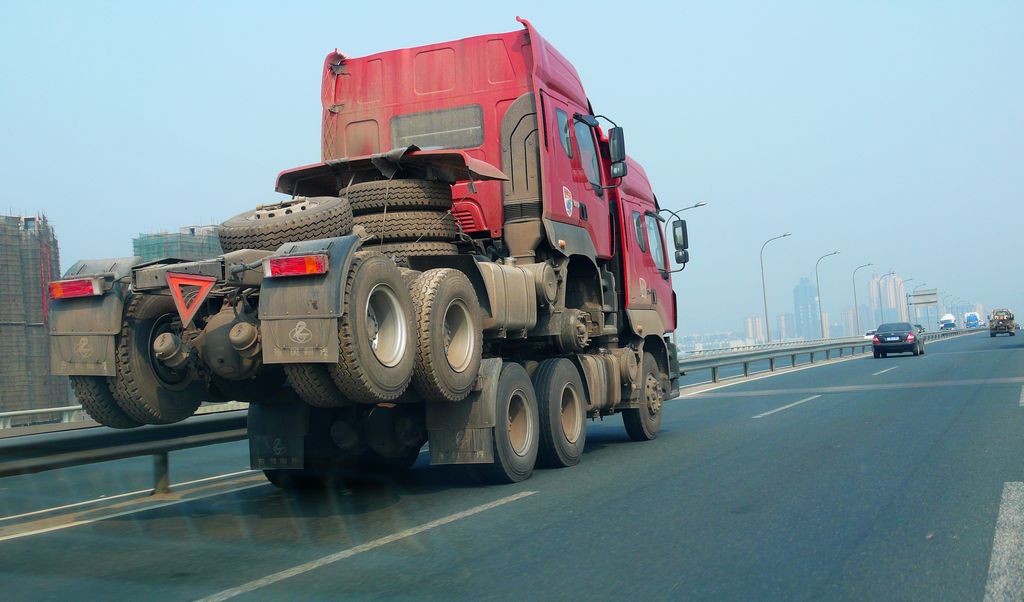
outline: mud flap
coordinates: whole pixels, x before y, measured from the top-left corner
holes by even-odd
[[[305,441],[309,426],[309,407],[305,404],[250,404],[247,420],[251,468],[256,470],[275,469],[303,469],[305,464]]]
[[[482,359],[477,388],[463,401],[451,403],[427,403],[426,408],[426,417],[430,454],[431,465],[454,464],[488,464],[494,462],[492,430],[496,423],[496,397],[503,360],[496,358]]]

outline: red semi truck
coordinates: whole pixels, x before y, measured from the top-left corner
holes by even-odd
[[[428,440],[431,464],[468,464],[489,480],[508,483],[528,478],[535,465],[572,466],[581,460],[587,420],[619,413],[632,440],[652,440],[660,428],[663,401],[678,394],[678,363],[670,337],[676,325],[676,302],[658,202],[641,166],[625,155],[622,128],[603,128],[573,66],[524,20],[522,30],[352,58],[333,51],[324,62],[322,86],[322,162],[281,172],[275,188],[289,198],[227,219],[219,230],[224,254],[201,262],[168,258],[146,264],[136,257],[80,261],[51,286],[52,371],[69,376],[82,406],[100,423],[117,429],[184,420],[204,401],[247,400],[251,464],[281,487],[318,485],[354,471],[410,467]],[[672,223],[676,263],[688,262],[686,225],[680,220]]]

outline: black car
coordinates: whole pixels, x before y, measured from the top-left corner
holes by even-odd
[[[875,358],[885,357],[890,353],[903,353],[908,352],[916,356],[925,354],[925,350],[923,338],[917,334],[913,324],[904,322],[881,324],[872,340],[873,354]]]

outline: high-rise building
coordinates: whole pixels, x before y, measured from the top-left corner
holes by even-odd
[[[765,338],[765,334],[763,320],[760,315],[753,315],[747,317],[746,324],[746,329],[747,339],[753,340],[759,343],[764,342]]]
[[[164,232],[160,233],[141,234],[133,240],[133,254],[141,257],[145,261],[149,261],[166,258],[173,258],[191,261],[207,259],[220,255],[222,251],[218,235],[219,226],[187,226],[179,229],[177,233]]]
[[[876,325],[886,322],[909,321],[903,279],[899,276],[894,274],[883,278],[876,275],[868,282],[872,312],[875,317]]]
[[[49,301],[48,282],[60,277],[58,244],[46,216],[0,216],[0,411],[67,406],[70,399],[70,388],[66,377],[50,376],[48,322]]]
[[[797,338],[795,322],[795,315],[792,313],[782,313],[777,317],[778,339],[781,340],[793,339]]]
[[[803,276],[793,291],[796,333],[799,338],[810,339],[818,339],[821,333],[819,324],[820,318],[819,314],[817,288],[810,283],[810,279]]]

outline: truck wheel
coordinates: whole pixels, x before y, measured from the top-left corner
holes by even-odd
[[[349,234],[352,228],[352,211],[347,199],[335,197],[297,197],[272,205],[263,205],[235,216],[222,223],[219,232],[220,243],[225,253],[242,249],[275,250],[283,243],[334,237]]]
[[[366,182],[354,184],[343,190],[351,205],[353,213],[357,215],[395,210],[428,209],[447,211],[452,207],[452,187],[446,183],[414,179],[396,179]]]
[[[643,363],[643,374],[641,398],[641,408],[630,408],[623,410],[623,420],[628,436],[634,441],[645,441],[655,439],[661,424],[665,389],[663,376],[653,355],[645,352]]]
[[[586,435],[586,405],[584,388],[578,369],[569,359],[555,358],[541,362],[534,373],[533,380],[538,402],[540,430],[539,464],[549,467],[566,467],[578,464],[584,450]]]
[[[141,426],[142,423],[132,418],[122,410],[108,388],[102,377],[88,376],[69,376],[70,382],[76,398],[90,417],[102,425],[118,429],[125,429]]]
[[[164,332],[173,332],[177,316],[173,301],[167,296],[135,294],[128,302],[117,343],[115,358],[116,376],[108,378],[109,389],[122,410],[134,420],[147,424],[168,424],[183,420],[193,414],[203,399],[209,395],[202,383],[193,379],[193,375],[187,371],[179,373],[166,368],[152,359],[152,345],[155,338]]]
[[[369,246],[372,250],[372,241],[384,242],[417,241],[432,241],[449,242],[457,239],[460,230],[453,216],[449,212],[427,211],[406,211],[404,212],[392,212],[362,215],[354,218],[354,224],[363,227],[370,238]]]
[[[456,269],[442,268],[425,271],[411,286],[417,325],[417,341],[412,385],[425,401],[445,402],[462,400],[470,393],[477,379],[481,361],[482,345],[481,309],[476,293],[466,275]]]
[[[459,254],[458,247],[449,242],[418,242],[383,244],[372,242],[368,242],[362,249],[379,252],[394,261],[398,266],[408,266],[408,257],[433,256],[447,256]]]
[[[344,313],[339,321],[340,354],[338,363],[330,366],[329,371],[334,383],[346,398],[357,403],[373,403],[393,401],[405,391],[411,379],[414,365],[415,326],[413,305],[409,290],[397,266],[392,261],[377,253],[359,251],[354,259],[346,280]]]
[[[499,483],[511,483],[523,481],[531,476],[537,458],[540,435],[537,402],[533,384],[522,365],[512,362],[505,362],[500,372],[496,404],[496,426],[492,428],[494,462],[489,465],[473,465],[478,475],[488,482]]]
[[[341,407],[349,403],[336,387],[326,364],[285,364],[284,369],[289,383],[302,400],[312,406],[323,408]]]

